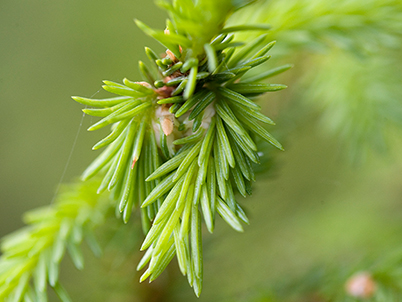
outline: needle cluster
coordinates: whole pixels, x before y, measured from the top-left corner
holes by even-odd
[[[197,5],[190,1],[176,1],[172,4],[162,1],[162,6],[168,10],[171,16],[164,31],[157,31],[136,20],[137,25],[146,33],[168,49],[161,55],[148,48],[144,49],[151,65],[139,61],[139,68],[146,82],[135,82],[125,78],[122,83],[104,81],[103,89],[118,96],[105,99],[74,98],[77,102],[96,108],[83,110],[86,114],[103,118],[87,129],[93,131],[112,124],[112,132],[95,145],[93,149],[106,148],[82,175],[84,181],[97,174],[104,175],[98,193],[108,190],[126,224],[134,208],[139,208],[145,237],[141,250],[147,250],[137,269],[142,269],[149,264],[141,279],[154,281],[176,254],[181,272],[186,276],[198,297],[202,287],[202,216],[209,233],[213,232],[216,212],[236,231],[243,231],[242,223],[248,223],[248,218],[234,195],[238,192],[244,197],[251,194],[251,183],[255,180],[253,164],[259,164],[260,157],[255,139],[259,137],[282,151],[282,146],[262,125],[274,125],[273,121],[261,112],[261,107],[255,103],[255,98],[264,93],[285,89],[284,85],[262,83],[266,78],[278,73],[278,68],[253,77],[247,77],[247,72],[270,59],[269,51],[276,42],[267,43],[267,35],[261,35],[247,44],[234,40],[235,33],[241,31],[265,31],[270,28],[265,25],[252,25],[224,27],[224,21],[235,8],[229,0],[215,4],[211,1],[200,1]]]

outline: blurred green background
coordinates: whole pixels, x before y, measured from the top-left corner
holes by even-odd
[[[297,101],[298,87],[291,85],[293,78],[302,75],[298,62],[288,62],[296,64],[295,68],[272,81],[290,85],[287,91],[272,94],[264,98],[265,113],[277,121],[276,132],[283,142],[286,152],[276,152],[274,170],[267,174],[260,175],[254,189],[254,194],[243,202],[251,221],[244,234],[234,233],[225,223],[218,223],[215,235],[204,235],[204,288],[200,300],[195,297],[185,278],[181,277],[175,259],[161,278],[151,285],[138,285],[139,276],[134,270],[140,255],[138,249],[141,239],[135,226],[126,227],[116,243],[104,243],[107,247],[104,258],[96,260],[87,252],[85,271],[77,272],[66,259],[62,279],[74,301],[269,301],[260,299],[278,282],[301,276],[315,266],[331,266],[340,263],[347,265],[368,257],[374,259],[400,246],[402,230],[401,181],[401,156],[392,152],[378,157],[372,156],[364,164],[354,165],[348,161],[338,140],[322,132],[317,124],[318,116],[310,112]],[[102,80],[121,81],[124,77],[138,79],[137,61],[146,57],[142,48],[146,45],[163,50],[134,26],[133,18],[139,18],[152,27],[163,28],[166,15],[150,1],[127,0],[105,1],[54,0],[50,1],[0,0],[0,139],[0,236],[22,227],[21,214],[27,210],[51,203],[77,135],[77,141],[64,177],[64,183],[77,177],[97,154],[90,147],[102,137],[102,133],[88,133],[84,130],[91,124],[91,117],[82,118],[81,107],[71,99],[70,95],[91,96],[104,94],[99,91]],[[273,58],[269,63],[272,68],[282,63]],[[120,229],[120,222],[110,221],[114,228]]]

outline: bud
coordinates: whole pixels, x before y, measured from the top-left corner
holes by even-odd
[[[368,272],[359,272],[354,275],[348,279],[347,283],[346,281],[345,289],[348,295],[349,295],[356,298],[371,298],[374,294],[376,290],[377,286],[373,279],[372,275]]]
[[[170,50],[166,50],[166,53],[169,58],[170,56],[170,58],[173,62],[177,62],[177,58],[175,56]]]
[[[139,82],[136,82],[134,83],[139,84],[147,88],[152,89],[154,88],[148,83],[143,81]]]
[[[164,117],[161,121],[161,123],[162,129],[165,135],[168,136],[173,132],[174,124],[170,117]]]

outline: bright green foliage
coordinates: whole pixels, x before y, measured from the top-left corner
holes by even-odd
[[[308,58],[308,64],[297,66],[302,74],[296,100],[302,99],[305,105],[321,113],[321,127],[327,134],[338,136],[350,155],[353,161],[362,161],[373,151],[383,151],[393,146],[390,129],[401,128],[402,112],[397,108],[401,108],[402,90],[400,83],[400,55],[402,48],[402,0],[371,0],[367,1],[355,0],[328,1],[324,0],[265,0],[237,13],[236,17],[230,20],[234,25],[238,25],[237,20],[263,23],[271,25],[270,37],[281,42],[278,46],[278,55],[287,61],[296,61],[296,57],[302,56]],[[256,70],[254,79],[266,71]]]
[[[296,50],[306,49],[316,51],[335,46],[360,53],[370,51],[375,51],[384,46],[397,45],[402,30],[402,3],[398,0],[371,0],[363,2],[359,0],[342,0],[335,2],[320,0],[263,0],[252,6],[237,13],[236,18],[232,18],[231,22],[236,24],[236,20],[247,21],[251,23],[257,22],[271,25],[271,36],[281,41],[280,48],[283,56],[284,52],[291,54]]]
[[[228,28],[223,27],[225,20],[236,7],[229,1],[176,1],[159,3],[169,11],[171,17],[165,31],[155,31],[138,21],[137,26],[169,49],[161,57],[149,48],[145,50],[151,65],[140,62],[139,66],[146,82],[133,82],[124,78],[123,84],[105,81],[104,89],[119,96],[101,100],[73,97],[76,101],[96,109],[83,109],[86,114],[103,118],[90,127],[90,131],[112,124],[112,133],[95,145],[94,149],[107,147],[87,169],[81,177],[85,180],[99,173],[104,176],[98,192],[109,190],[119,212],[123,214],[123,219],[127,224],[133,208],[140,208],[145,239],[140,250],[147,250],[140,264],[139,270],[149,264],[140,281],[157,278],[176,254],[181,272],[186,275],[197,296],[201,293],[203,276],[201,223],[203,216],[208,230],[213,233],[216,212],[236,231],[243,232],[242,222],[248,224],[248,219],[234,196],[237,191],[244,197],[251,194],[251,182],[255,180],[253,166],[260,162],[255,136],[283,150],[282,146],[261,124],[274,125],[273,121],[260,112],[261,107],[254,102],[254,98],[266,92],[284,89],[284,85],[262,83],[258,80],[243,81],[243,76],[250,70],[265,63],[270,57],[267,53],[276,43],[267,43],[266,35],[261,35],[249,44],[234,42],[234,32],[241,31],[267,30],[267,26],[240,26]],[[271,74],[283,71],[275,69]]]
[[[106,215],[111,207],[110,201],[103,196],[95,194],[99,181],[91,181],[65,186],[53,205],[42,208],[26,213],[24,219],[28,226],[4,238],[1,247],[2,255],[0,259],[0,301],[47,301],[47,291],[48,285],[53,288],[62,301],[71,301],[66,292],[59,281],[59,265],[67,249],[74,264],[80,271],[83,267],[84,261],[80,246],[84,238],[95,255],[100,255],[101,250],[94,236],[94,228],[103,223]]]
[[[209,43],[213,37],[217,36],[223,27],[226,20],[233,11],[253,1],[237,0],[227,0],[215,1],[203,0],[199,1],[183,0],[170,2],[166,0],[158,0],[157,3],[162,7],[168,11],[170,18],[167,22],[167,30],[170,31],[168,35],[164,35],[163,32],[155,32],[145,31],[176,54],[174,50],[179,48],[177,44],[172,49],[163,42],[166,41],[169,45],[176,37],[179,45],[189,47],[181,54],[177,52],[177,57],[185,56],[189,58],[198,56],[204,53],[203,47],[205,43]],[[143,29],[145,27],[139,26]]]
[[[367,61],[357,61],[346,52],[335,51],[319,58],[320,69],[316,74],[305,79],[311,86],[305,93],[304,98],[305,102],[323,111],[319,121],[323,130],[343,138],[349,138],[342,143],[348,146],[347,150],[354,161],[364,162],[371,150],[384,152],[400,132],[396,131],[402,124],[402,89],[400,81],[402,72],[396,68],[400,62],[391,51],[388,56],[375,57]],[[342,89],[331,89],[331,93],[328,93],[329,85],[333,87],[342,87]]]

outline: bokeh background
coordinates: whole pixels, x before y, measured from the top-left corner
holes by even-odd
[[[76,271],[68,258],[63,263],[62,281],[75,301],[267,301],[272,288],[308,274],[314,268],[355,265],[366,259],[375,260],[401,247],[402,221],[402,203],[400,137],[395,133],[385,151],[371,153],[361,162],[349,159],[343,140],[322,130],[320,112],[299,98],[308,83],[301,84],[306,66],[326,55],[323,50],[318,58],[313,56],[273,57],[266,66],[275,67],[285,62],[295,64],[295,68],[271,80],[289,85],[287,91],[270,94],[262,100],[265,113],[277,122],[274,132],[283,142],[286,152],[272,152],[273,168],[258,177],[253,196],[242,201],[251,221],[244,234],[235,233],[224,223],[219,222],[214,235],[204,234],[204,288],[201,298],[197,299],[180,273],[174,260],[167,271],[153,284],[138,285],[139,274],[134,271],[140,256],[138,249],[142,238],[135,223],[122,229],[120,222],[109,221],[117,235],[105,229],[105,256],[101,259],[94,259],[91,253],[86,253],[86,266],[83,272]],[[152,27],[164,28],[166,14],[150,1],[128,0],[105,1],[51,0],[0,0],[0,236],[5,235],[23,226],[20,215],[27,210],[51,203],[61,179],[66,182],[77,177],[97,154],[91,148],[105,133],[89,133],[85,130],[91,123],[91,117],[82,117],[81,106],[70,99],[71,94],[90,97],[106,95],[99,91],[103,80],[121,81],[124,77],[138,79],[137,60],[146,58],[142,48],[147,45],[159,50],[164,50],[136,28],[132,18],[139,18]],[[394,110],[400,110],[400,98]],[[392,79],[402,83],[401,76]]]

